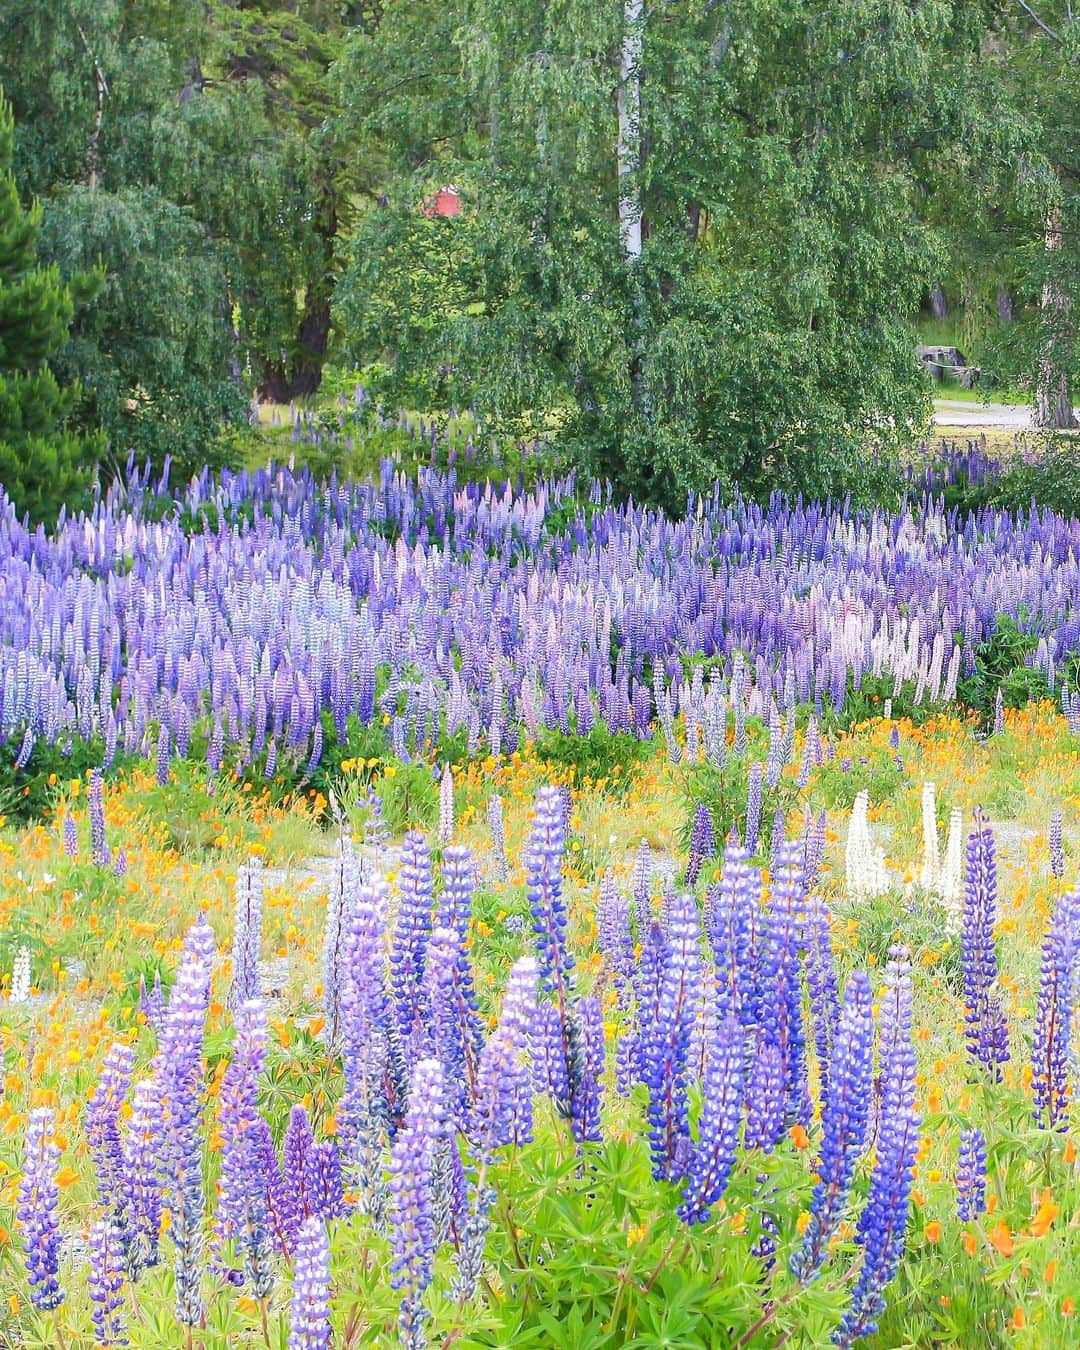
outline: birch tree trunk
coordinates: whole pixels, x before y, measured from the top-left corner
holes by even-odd
[[[617,164],[618,170],[618,209],[621,247],[624,262],[629,269],[632,295],[630,380],[635,410],[647,417],[649,412],[644,374],[645,342],[644,292],[640,266],[643,237],[643,207],[641,187],[642,150],[641,90],[644,37],[644,0],[623,0],[623,31],[617,104],[618,120]]]
[[[1069,342],[1072,299],[1051,275],[1044,285],[1041,304],[1042,312],[1043,346],[1038,375],[1035,421],[1038,427],[1055,430],[1076,428],[1078,424],[1072,406],[1069,372],[1061,364],[1060,349]],[[1045,245],[1048,255],[1060,251],[1064,243],[1060,209],[1052,206],[1047,215]]]

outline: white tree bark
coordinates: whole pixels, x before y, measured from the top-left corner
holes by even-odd
[[[643,214],[640,185],[641,149],[641,75],[643,48],[643,0],[623,0],[624,24],[617,105],[618,113],[618,142],[617,146],[620,236],[623,253],[627,260],[634,261],[640,256],[642,249],[642,222]]]
[[[1069,339],[1072,299],[1051,277],[1044,286],[1042,298],[1043,352],[1039,365],[1035,421],[1038,426],[1052,430],[1077,428],[1078,423],[1072,406],[1069,374],[1062,368],[1058,350]],[[1059,251],[1063,245],[1061,213],[1057,207],[1051,207],[1047,214],[1045,245],[1048,255]]]

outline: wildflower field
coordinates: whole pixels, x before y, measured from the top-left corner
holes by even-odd
[[[612,501],[597,484],[471,482],[445,465],[352,485],[281,468],[197,480],[181,493],[134,470],[87,514],[29,533],[8,507],[0,518],[0,1057],[0,1345],[35,1347],[618,1346],[1053,1346],[1071,1344],[1080,1312],[1080,1180],[1072,1099],[1080,905],[1080,522],[1050,514],[947,510],[952,463],[917,478],[898,512],[692,500],[683,520]]]

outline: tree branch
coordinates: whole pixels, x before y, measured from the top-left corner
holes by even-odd
[[[1063,39],[1060,34],[1046,24],[1026,0],[1017,0],[1020,8],[1024,10],[1041,31],[1052,40],[1063,45]]]

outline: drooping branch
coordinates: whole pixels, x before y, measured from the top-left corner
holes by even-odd
[[[95,78],[97,103],[94,125],[88,141],[85,173],[86,185],[93,190],[97,187],[100,137],[103,123],[106,101],[109,96],[109,89],[104,71],[81,25],[76,24],[77,31],[92,64]]]
[[[1052,40],[1064,46],[1064,38],[1046,23],[1026,0],[1018,0],[1019,6],[1032,20],[1041,31]]]

